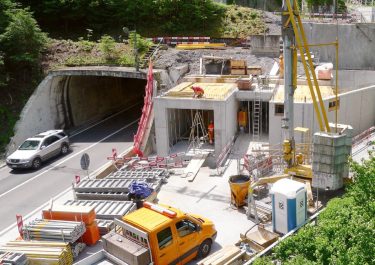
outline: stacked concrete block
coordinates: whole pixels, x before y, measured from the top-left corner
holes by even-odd
[[[348,176],[348,157],[351,152],[351,134],[349,137],[345,134],[331,133],[319,132],[314,134],[313,159],[313,179],[312,186],[321,189],[337,190],[343,187],[343,178]]]

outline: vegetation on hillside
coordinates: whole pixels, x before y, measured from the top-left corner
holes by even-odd
[[[0,152],[4,145],[8,143],[10,137],[13,133],[13,127],[17,119],[20,110],[39,81],[40,71],[39,62],[41,50],[42,51],[47,40],[46,34],[41,31],[36,21],[29,10],[21,8],[11,0],[0,0],[0,90],[2,95],[0,98]]]
[[[369,161],[364,161],[363,165],[352,163],[352,169],[354,172],[354,183],[348,187],[346,195],[342,198],[338,198],[331,200],[328,204],[326,209],[319,217],[316,225],[310,225],[303,228],[295,235],[288,238],[282,242],[276,248],[272,258],[282,261],[282,264],[307,265],[329,264],[336,265],[359,264],[375,264],[375,157],[371,155]],[[260,264],[269,265],[273,264],[270,257],[259,259],[253,264],[262,265]]]
[[[30,6],[42,28],[54,37],[61,37],[77,38],[83,35],[88,28],[92,30],[96,40],[104,34],[108,34],[117,39],[121,39],[120,35],[124,35],[122,30],[124,26],[132,30],[136,29],[142,36],[152,37],[156,36],[187,35],[203,35],[215,37],[228,36],[233,37],[242,33],[247,34],[264,32],[264,25],[258,11],[235,6],[219,4],[211,0],[190,0],[186,1],[174,0],[103,0],[99,1],[85,0],[68,1],[64,0],[20,0],[23,6]],[[234,29],[239,29],[237,33]]]

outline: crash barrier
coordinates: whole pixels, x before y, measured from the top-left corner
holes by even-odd
[[[235,140],[237,136],[235,135],[236,136],[232,136],[231,140],[230,140],[222,150],[222,151],[218,156],[216,160],[216,167],[218,171],[218,174],[220,174],[224,172],[220,172],[219,169],[223,164],[227,158],[235,142]]]
[[[132,169],[140,169],[159,168],[164,169],[185,167],[188,164],[186,160],[185,162],[186,153],[183,152],[179,153],[172,154],[168,156],[163,157],[159,156],[149,157],[133,157],[125,158],[123,159],[124,163],[124,166],[126,166]]]
[[[247,46],[249,45],[246,39],[247,38],[222,38],[200,37],[156,37],[154,38],[150,38],[151,41],[156,44],[157,43],[165,44],[175,46],[173,45],[184,44],[199,44],[220,43],[224,43],[229,46]]]
[[[183,44],[190,43],[209,43],[210,39],[210,37],[196,37],[190,36],[188,37],[156,37],[152,38],[152,41],[155,43],[159,43],[171,45]]]
[[[354,137],[353,137],[352,141],[352,145],[353,147],[358,145],[364,141],[370,138],[375,131],[375,126],[373,126],[365,131]]]
[[[137,205],[131,201],[120,201],[98,200],[67,200],[63,205],[70,206],[74,206],[87,207],[94,208],[96,215],[95,221],[97,225],[100,235],[107,234],[110,230],[114,228],[113,219],[121,219],[125,215],[135,210]]]
[[[168,176],[167,170],[155,168],[149,169],[134,169],[126,165],[123,166],[123,167],[107,176],[103,179],[97,179],[93,180],[89,179],[82,180],[79,184],[73,186],[75,198],[79,200],[108,200],[119,201],[117,200],[126,201],[130,200],[135,197],[132,193],[131,188],[134,182],[139,181],[145,182],[152,191],[152,196],[155,196]]]
[[[135,153],[141,156],[143,156],[143,154],[141,150],[140,151],[141,146],[146,130],[146,128],[149,122],[149,120],[153,106],[152,98],[153,90],[153,76],[152,63],[150,60],[149,67],[149,68],[147,76],[147,82],[145,90],[144,105],[142,111],[142,115],[139,122],[137,132],[134,137],[134,145],[133,149]]]

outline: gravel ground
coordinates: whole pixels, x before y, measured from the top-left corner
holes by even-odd
[[[155,68],[164,69],[169,69],[170,67],[174,67],[185,64],[189,64],[189,74],[199,74],[199,59],[204,55],[208,55],[221,57],[235,59],[243,59],[247,61],[247,65],[250,66],[256,65],[261,66],[264,73],[266,73],[270,71],[275,61],[278,61],[278,58],[268,57],[258,57],[251,54],[249,49],[238,47],[230,47],[220,50],[207,49],[193,50],[179,50],[172,48],[168,48],[168,50],[160,50],[154,64]]]

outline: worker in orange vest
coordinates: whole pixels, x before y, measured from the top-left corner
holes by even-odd
[[[208,126],[208,131],[209,143],[212,144],[213,144],[214,138],[214,124],[212,120],[211,120]]]
[[[192,86],[191,88],[194,92],[194,96],[192,97],[196,98],[200,98],[203,97],[204,93],[204,91],[201,87],[197,86]]]

